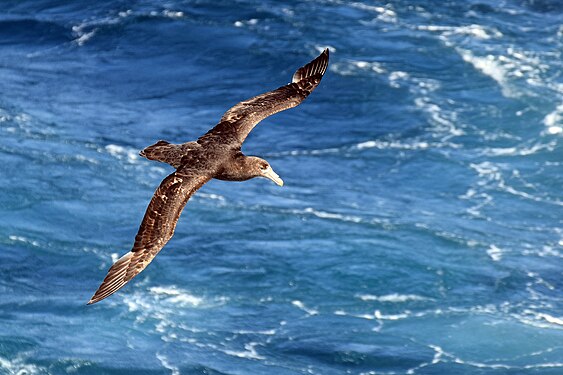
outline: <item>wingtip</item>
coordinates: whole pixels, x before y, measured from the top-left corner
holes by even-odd
[[[317,57],[307,64],[298,69],[294,74],[292,78],[292,82],[295,83],[313,76],[320,74],[321,79],[325,73],[327,69],[329,60],[329,49],[325,48]]]

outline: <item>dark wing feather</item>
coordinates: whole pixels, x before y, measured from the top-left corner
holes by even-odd
[[[267,117],[276,113],[299,105],[319,84],[328,66],[329,54],[328,49],[325,49],[318,57],[306,65],[298,69],[293,76],[292,83],[274,90],[239,103],[227,111],[220,120],[220,123],[203,136],[198,142],[214,139],[218,137],[225,139],[233,139],[238,143],[242,144],[252,129],[261,121]]]
[[[96,303],[116,292],[142,271],[143,271],[170,239],[173,235],[177,222],[184,207],[191,196],[204,184],[211,179],[211,176],[198,174],[196,170],[193,174],[175,172],[165,178],[155,192],[148,206],[131,251],[123,256],[113,264],[104,280],[88,304]]]
[[[169,164],[175,168],[180,168],[182,165],[182,158],[189,152],[201,148],[201,145],[196,142],[190,142],[182,144],[172,144],[166,141],[161,140],[156,143],[143,149],[140,153],[140,155],[150,160],[155,160]]]

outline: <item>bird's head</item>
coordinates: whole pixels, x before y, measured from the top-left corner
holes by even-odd
[[[252,169],[255,177],[263,177],[269,179],[275,183],[279,186],[283,186],[284,182],[273,170],[269,163],[263,159],[256,157],[251,157]]]

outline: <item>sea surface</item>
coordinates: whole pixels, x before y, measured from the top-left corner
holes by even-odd
[[[10,0],[0,4],[0,374],[204,374],[208,375],[385,374],[563,374],[563,2],[556,0],[429,0],[365,1],[317,0],[284,2],[271,0],[113,1]],[[85,306],[113,261],[130,249],[144,211],[157,185],[173,168],[138,156],[138,151],[162,138],[176,144],[196,139],[216,123],[224,111],[237,102],[288,83],[295,70],[329,47],[331,65],[318,89],[298,107],[265,119],[245,141],[243,152],[266,158],[286,183],[282,189],[262,178],[241,183],[210,181],[188,203],[173,238],[152,264],[125,288],[97,305]]]

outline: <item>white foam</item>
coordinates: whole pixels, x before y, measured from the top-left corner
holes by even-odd
[[[395,11],[393,11],[389,4],[384,7],[378,6],[369,5],[357,2],[349,3],[349,6],[359,9],[374,12],[378,14],[377,19],[384,22],[393,23],[397,23],[397,15]]]
[[[495,28],[486,28],[480,25],[472,24],[473,25],[459,26],[455,26],[427,25],[421,25],[416,28],[420,30],[435,31],[442,32],[445,36],[454,35],[468,35],[474,37],[478,39],[483,39],[500,38],[504,35]]]
[[[319,314],[318,310],[306,307],[303,302],[302,302],[298,300],[295,300],[290,303],[298,308],[304,311],[309,315],[317,315]]]
[[[125,11],[120,11],[118,14],[118,16],[123,18],[127,17],[133,13],[131,9],[129,9]]]
[[[407,72],[401,71],[394,71],[390,73],[388,78],[390,83],[389,83],[391,87],[395,88],[399,88],[401,84],[397,81],[405,80],[409,78],[409,74]]]
[[[266,358],[258,354],[255,348],[255,347],[260,344],[255,342],[251,342],[249,343],[244,345],[245,349],[245,351],[241,351],[225,350],[224,352],[229,355],[234,356],[241,358],[263,360]]]
[[[562,326],[563,326],[563,318],[558,318],[545,313],[540,313],[539,312],[538,317],[545,320],[550,323],[555,324]]]
[[[9,238],[9,240],[16,242],[21,242],[32,245],[32,246],[39,247],[40,245],[37,241],[28,239],[28,238],[21,236],[11,235],[7,238]]]
[[[138,162],[139,158],[138,151],[131,148],[126,148],[122,146],[111,144],[105,146],[105,150],[110,154],[120,160],[127,160],[128,162],[133,164]]]
[[[94,37],[97,31],[97,29],[95,29],[91,31],[86,33],[80,34],[78,38],[74,39],[74,42],[78,44],[80,46],[82,46],[88,41]]]
[[[457,113],[449,113],[445,111],[438,105],[432,102],[431,98],[424,96],[426,97],[417,97],[414,101],[416,107],[429,115],[432,123],[436,131],[447,133],[445,137],[443,137],[443,141],[453,137],[464,135],[464,131],[455,127],[454,122],[456,122]]]
[[[234,24],[235,27],[243,27],[247,25],[255,25],[258,23],[258,19],[253,19],[255,18],[247,20],[239,21],[235,21]]]
[[[337,214],[323,211],[319,211],[309,207],[300,212],[311,214],[315,216],[320,218],[327,219],[337,220],[349,222],[360,223],[362,222],[362,218],[357,216]]]
[[[495,261],[500,261],[502,258],[503,252],[501,249],[494,245],[490,245],[489,249],[487,249],[487,253],[492,260]]]
[[[153,287],[149,288],[149,291],[158,298],[166,298],[166,302],[167,301],[171,303],[184,305],[188,304],[196,307],[203,303],[203,299],[202,298],[194,296],[185,291],[174,286],[169,286],[167,287]]]
[[[10,360],[6,358],[0,357],[0,369],[6,369],[10,375],[32,375],[42,373],[47,369],[44,369],[32,364],[26,364],[21,358],[17,358]]]
[[[559,134],[563,134],[563,104],[559,104],[554,111],[545,116],[543,122],[547,129],[546,128],[547,133],[552,135]]]
[[[531,146],[519,146],[503,148],[486,148],[482,153],[489,156],[525,156],[534,154],[543,150],[552,151],[554,150],[557,144],[556,142],[550,142],[546,144],[538,143]],[[549,127],[548,130],[549,133]]]
[[[275,329],[272,329],[268,330],[262,330],[258,331],[246,330],[242,330],[234,331],[234,333],[239,334],[251,334],[266,335],[271,336],[269,335],[274,335],[276,334],[276,330]]]
[[[356,296],[364,301],[375,301],[382,302],[399,303],[411,301],[417,301],[430,300],[430,298],[424,297],[419,295],[411,294],[400,294],[394,293],[380,296],[367,294],[361,295]]]
[[[223,196],[211,193],[204,193],[198,192],[197,196],[208,199],[213,200],[217,200],[223,202],[227,201],[226,200]]]
[[[385,70],[380,63],[376,62],[371,62],[363,61],[359,60],[361,61],[352,61],[349,63],[360,69],[373,71],[377,73],[383,73],[386,71]]]
[[[409,317],[409,313],[407,310],[405,313],[395,314],[388,314],[390,315],[382,314],[379,310],[375,310],[374,315],[376,319],[383,320],[401,320]]]
[[[498,61],[495,56],[490,54],[484,57],[476,57],[471,51],[458,48],[458,50],[463,60],[473,65],[477,69],[494,80],[501,86],[503,94],[509,97],[516,96],[513,92],[506,88],[505,84],[507,72]]]
[[[160,353],[157,353],[156,356],[163,366],[165,368],[171,371],[171,375],[179,375],[181,374],[179,368],[171,364],[166,356]]]
[[[163,9],[162,14],[164,17],[173,18],[180,18],[184,17],[184,13],[181,11],[164,10]]]
[[[409,143],[404,143],[397,141],[387,141],[376,140],[372,141],[368,141],[356,144],[355,148],[360,150],[365,149],[375,148],[380,149],[391,149],[414,150],[422,150],[427,149],[431,146],[428,142],[422,141],[415,142]]]
[[[330,45],[315,45],[314,47],[318,54],[322,53],[325,49],[329,49],[330,54],[331,53],[335,53],[337,51],[336,48]]]
[[[368,73],[380,74],[387,72],[381,63],[375,62],[371,62],[359,60],[348,60],[350,61],[336,62],[330,66],[330,70],[342,76],[364,76]]]

